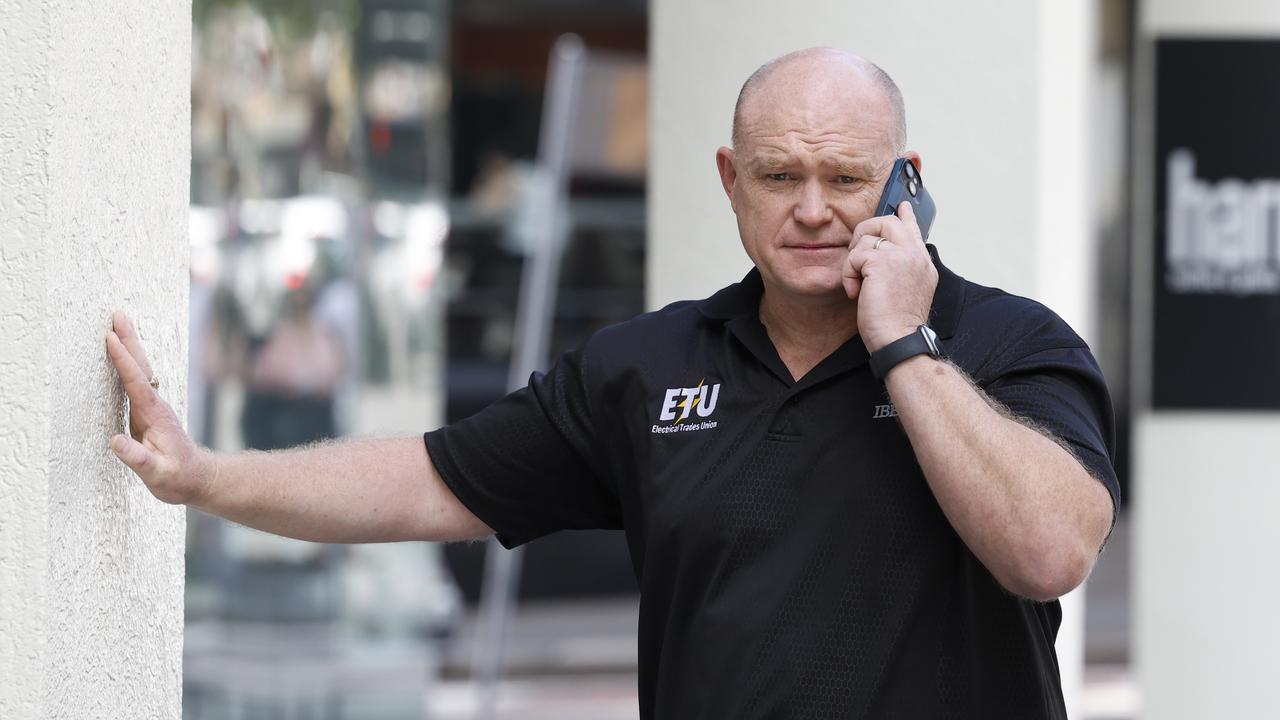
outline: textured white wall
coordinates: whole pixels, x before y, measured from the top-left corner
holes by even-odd
[[[46,14],[35,2],[16,6],[9,0],[0,0],[0,334],[0,466],[0,718],[40,718],[44,651],[49,541],[45,525],[50,500],[46,467],[50,446],[47,390],[48,328],[42,313],[46,274],[43,236],[47,221],[48,47],[51,35]]]
[[[907,111],[909,146],[923,153],[923,174],[939,207],[931,237],[948,266],[973,280],[1039,299],[1060,313],[1087,340],[1093,336],[1093,223],[1088,198],[1088,103],[1096,52],[1095,8],[1092,2],[1036,2],[920,0],[910,3],[803,0],[782,4],[772,0],[653,1],[651,24],[651,135],[647,305],[655,308],[674,300],[702,297],[741,277],[751,265],[738,240],[734,218],[717,176],[713,153],[729,141],[733,105],[742,82],[760,64],[787,51],[815,45],[830,45],[862,54],[887,70],[903,90]],[[1069,710],[1074,705],[1083,667],[1083,597],[1079,590],[1063,599],[1064,621],[1057,645]]]
[[[1280,412],[1152,412],[1145,408],[1135,420],[1134,469],[1136,504],[1134,561],[1134,652],[1143,700],[1143,717],[1159,720],[1275,717],[1276,646],[1280,644],[1280,617],[1273,608],[1280,593],[1280,566],[1273,557],[1280,544],[1280,489],[1276,468],[1280,466]],[[1151,43],[1161,37],[1220,39],[1280,39],[1280,4],[1272,0],[1222,0],[1210,4],[1193,0],[1148,0],[1140,4],[1138,88],[1135,141],[1139,176],[1153,169],[1154,53]],[[1152,186],[1135,186],[1135,338],[1149,338],[1153,265]],[[1148,378],[1150,357],[1136,357],[1134,378]],[[1139,409],[1145,404],[1145,388],[1135,388]]]
[[[4,334],[0,369],[0,719],[17,720],[56,718],[176,718],[180,717],[184,512],[158,503],[110,453],[106,439],[124,423],[124,399],[105,357],[103,338],[113,307],[135,316],[168,399],[184,415],[189,137],[190,4],[120,2],[56,4],[30,0],[0,0],[0,317]]]

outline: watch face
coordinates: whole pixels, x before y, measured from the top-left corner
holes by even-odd
[[[940,353],[937,342],[937,335],[928,325],[920,325],[919,330],[929,348],[930,355],[937,357]]]

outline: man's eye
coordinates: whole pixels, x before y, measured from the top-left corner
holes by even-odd
[[[790,179],[789,173],[781,172],[783,173],[770,173],[766,175],[767,179],[780,182]]]
[[[856,178],[846,175],[837,176],[837,181],[841,184],[852,184],[857,182]]]

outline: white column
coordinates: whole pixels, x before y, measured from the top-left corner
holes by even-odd
[[[1280,641],[1280,615],[1275,612],[1275,598],[1280,595],[1280,564],[1274,561],[1275,548],[1280,548],[1280,445],[1280,412],[1151,412],[1140,395],[1135,423],[1135,540],[1134,655],[1143,701],[1143,717],[1163,720],[1274,717],[1276,648]],[[1140,5],[1138,86],[1146,91],[1138,95],[1135,140],[1137,174],[1149,176],[1153,168],[1154,42],[1161,37],[1217,39],[1266,38],[1280,41],[1280,3],[1253,0],[1228,0],[1206,4],[1195,0],[1148,0]],[[1152,185],[1135,185],[1135,338],[1149,338],[1153,272]],[[1135,378],[1149,377],[1150,357],[1135,357]]]
[[[187,215],[189,171],[190,4],[141,2],[49,3],[32,0],[0,0],[0,644],[0,717],[10,720],[93,717],[176,719],[180,716],[185,512],[159,503],[111,454],[106,441],[124,422],[125,400],[106,359],[103,338],[112,308],[121,308],[136,318],[167,398],[184,416],[187,289]]]
[[[900,84],[906,101],[910,146],[923,153],[923,171],[939,209],[931,236],[948,266],[970,279],[1045,301],[1089,340],[1093,335],[1093,226],[1088,197],[1088,101],[1096,38],[1093,3],[922,0],[914,3],[852,3],[841,0],[800,0],[783,6],[771,0],[696,2],[653,0],[651,29],[652,143],[649,183],[648,305],[655,308],[673,300],[702,297],[739,278],[750,268],[715,170],[714,151],[729,142],[732,110],[740,85],[755,68],[773,56],[806,46],[829,45],[857,52],[882,66]],[[1083,594],[1064,599],[1064,618],[1058,646],[1069,710],[1075,703],[1083,664]]]

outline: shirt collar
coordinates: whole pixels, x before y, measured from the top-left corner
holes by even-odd
[[[759,270],[753,267],[741,281],[720,290],[699,304],[700,311],[709,318],[719,320],[728,320],[758,313],[760,299],[763,293],[763,283]],[[939,278],[930,315],[930,325],[940,338],[950,338],[955,333],[955,326],[964,298],[964,280],[943,265],[935,245],[926,244],[928,251],[939,274]]]
[[[700,311],[709,318],[719,320],[726,320],[758,312],[759,301],[763,293],[763,283],[759,269],[754,266],[741,281],[721,289],[698,305]]]

